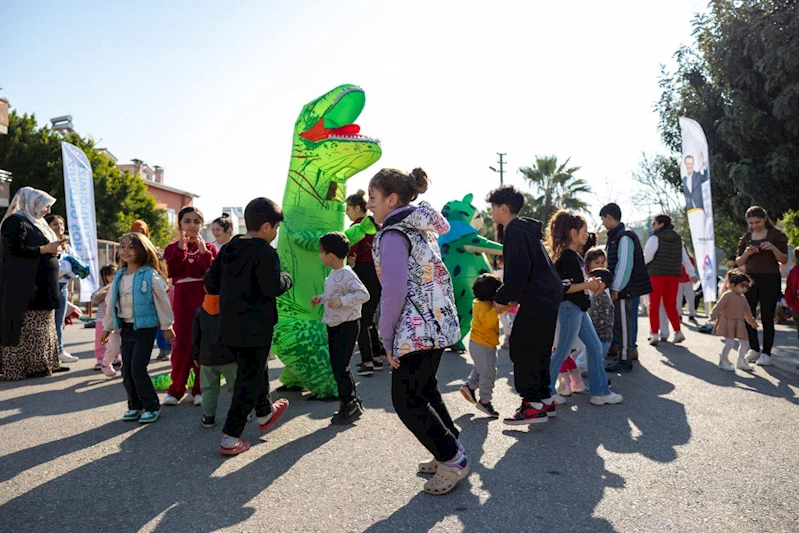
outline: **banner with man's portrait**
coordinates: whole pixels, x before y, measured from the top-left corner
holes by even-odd
[[[710,161],[707,140],[702,127],[694,120],[683,117],[679,118],[682,140],[681,174],[682,186],[695,255],[697,262],[697,272],[702,284],[704,302],[715,302],[717,298],[717,272],[711,187]]]

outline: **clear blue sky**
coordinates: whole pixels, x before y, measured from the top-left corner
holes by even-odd
[[[510,170],[505,182],[524,184],[516,168],[533,163],[535,155],[569,156],[597,193],[587,198],[596,210],[605,201],[617,200],[632,219],[647,215],[647,207],[632,206],[630,173],[637,167],[642,152],[662,152],[653,105],[659,95],[657,84],[660,63],[669,63],[679,44],[689,43],[693,13],[706,7],[703,0],[575,2],[313,1],[70,1],[7,0],[3,5],[4,28],[0,36],[0,91],[18,112],[34,113],[41,124],[58,115],[71,114],[77,132],[91,135],[124,162],[134,158],[165,167],[165,184],[201,194],[196,203],[212,219],[226,206],[241,206],[261,194],[281,201],[289,161],[292,127],[302,105],[341,83],[355,83],[366,89],[367,105],[358,122],[364,134],[382,139],[384,156],[377,164],[350,180],[349,191],[364,187],[378,167],[425,168],[434,183],[425,198],[438,207],[471,191],[479,199],[499,181],[488,165],[496,165],[496,151],[506,152]]]

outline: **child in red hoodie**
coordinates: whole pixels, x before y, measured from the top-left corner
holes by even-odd
[[[795,324],[799,334],[799,247],[794,248],[794,264],[787,278],[785,293],[785,301],[789,308],[794,319]]]

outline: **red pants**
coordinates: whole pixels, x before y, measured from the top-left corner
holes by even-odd
[[[650,301],[649,308],[650,329],[652,333],[659,334],[659,321],[661,300],[664,306],[666,314],[675,332],[681,331],[681,324],[679,315],[676,306],[678,289],[679,289],[679,276],[650,276],[652,287],[652,291],[649,296]]]
[[[173,310],[175,317],[174,327],[175,337],[171,357],[172,370],[171,375],[172,382],[168,390],[168,394],[178,399],[183,397],[187,390],[186,386],[192,367],[195,371],[195,378],[191,393],[195,396],[201,393],[199,366],[194,364],[192,353],[192,332],[193,320],[197,310],[202,305],[205,293],[202,280],[194,282],[179,283],[174,286]]]
[[[559,373],[569,373],[573,369],[577,368],[576,364],[573,358],[569,355],[566,359],[562,365]]]

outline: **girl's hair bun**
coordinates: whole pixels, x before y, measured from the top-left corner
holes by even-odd
[[[418,194],[416,195],[425,193],[428,188],[429,182],[426,172],[420,168],[414,168],[409,175],[409,184],[414,191]]]

